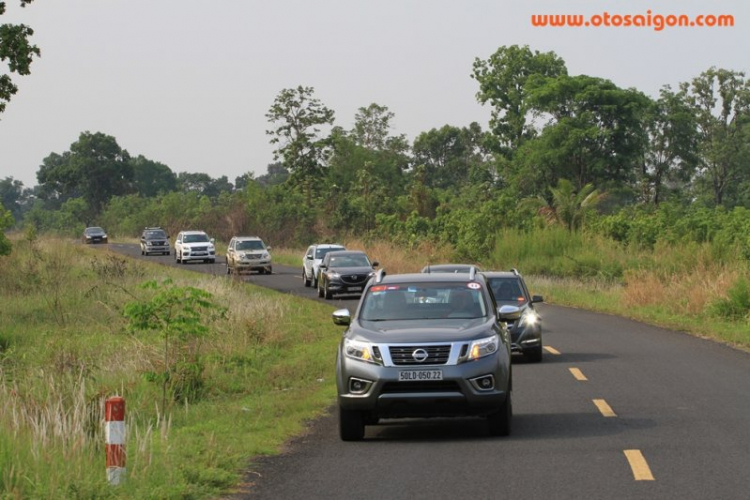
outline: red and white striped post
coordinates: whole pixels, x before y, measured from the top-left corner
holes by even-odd
[[[126,428],[124,420],[125,414],[125,402],[122,397],[117,396],[106,399],[105,403],[105,428],[106,450],[106,462],[107,478],[110,485],[117,485],[124,481],[126,470],[125,466],[126,456],[125,448]]]

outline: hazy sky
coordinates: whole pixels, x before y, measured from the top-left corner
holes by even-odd
[[[39,0],[22,10],[16,0],[8,0],[8,11],[0,21],[28,24],[36,31],[32,41],[40,47],[43,55],[33,63],[31,76],[13,78],[20,90],[0,117],[0,178],[11,176],[29,186],[35,185],[37,168],[49,153],[66,151],[83,130],[113,135],[123,149],[166,164],[174,171],[207,172],[213,177],[228,176],[231,181],[248,170],[262,175],[273,160],[265,115],[281,88],[314,86],[316,96],[336,113],[336,124],[350,130],[357,109],[375,102],[395,112],[394,131],[412,139],[421,132],[448,124],[462,127],[475,120],[486,128],[490,111],[476,102],[477,83],[470,76],[475,57],[486,58],[502,45],[528,45],[534,50],[555,52],[566,61],[569,73],[604,77],[623,87],[635,87],[653,96],[663,84],[678,85],[712,66],[749,72],[750,68],[750,3],[746,0],[631,0],[222,0]],[[733,14],[735,28],[667,28],[660,32],[647,28],[533,28],[530,14],[646,14],[649,9],[655,14]]]

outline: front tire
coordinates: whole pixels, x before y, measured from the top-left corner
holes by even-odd
[[[330,300],[333,298],[333,294],[331,290],[330,291],[324,282],[324,297],[326,300]]]
[[[311,284],[311,280],[307,278],[307,275],[304,268],[302,270],[302,274],[303,282],[305,287],[310,287],[312,283]]]
[[[319,282],[317,286],[318,296],[319,298],[323,298],[324,297],[324,293],[322,288],[320,285],[320,283]]]
[[[538,347],[532,348],[524,352],[524,355],[527,361],[534,363],[538,363],[542,361],[543,353],[543,349],[541,345]]]
[[[345,410],[339,407],[339,432],[341,440],[346,441],[358,441],[364,439],[365,427],[362,411]]]
[[[491,436],[507,436],[511,433],[512,410],[512,400],[511,396],[512,392],[508,391],[505,401],[497,411],[487,416],[489,432]]]
[[[175,262],[178,264],[182,263],[181,262],[180,254],[177,252],[175,252]]]

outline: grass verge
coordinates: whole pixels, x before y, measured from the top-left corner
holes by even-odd
[[[0,498],[208,498],[226,493],[239,484],[249,457],[277,453],[289,437],[303,432],[306,421],[319,415],[335,398],[334,364],[339,333],[330,320],[331,307],[219,277],[200,276],[188,271],[130,260],[100,249],[90,249],[66,241],[45,239],[34,242],[15,241],[13,255],[0,259],[0,401]],[[157,291],[142,289],[139,285],[148,279],[163,282],[168,277],[178,286],[192,286],[211,293],[211,300],[227,309],[226,315],[209,323],[207,335],[179,345],[197,354],[201,392],[193,398],[171,398],[166,408],[162,408],[159,375],[164,372],[163,339],[158,332],[128,330],[122,311],[127,303],[149,300]],[[127,408],[127,482],[117,488],[106,484],[104,458],[103,399],[116,394],[125,397]]]

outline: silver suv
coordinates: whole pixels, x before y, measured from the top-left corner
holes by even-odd
[[[147,256],[151,254],[158,253],[164,255],[170,255],[170,250],[169,237],[165,231],[159,227],[148,227],[144,229],[140,238],[140,245],[141,255]]]
[[[236,236],[231,239],[227,248],[226,260],[227,262],[227,274],[237,273],[238,274],[244,271],[248,271],[256,270],[261,273],[272,274],[272,258],[269,252],[270,248],[266,246],[262,239],[256,236]]]
[[[509,333],[502,320],[504,314],[517,312],[517,307],[505,306],[499,312],[484,277],[473,269],[470,273],[410,274],[385,276],[383,270],[369,281],[353,319],[345,308],[333,313],[334,323],[347,326],[338,350],[337,377],[340,438],[346,441],[363,439],[366,425],[374,425],[385,418],[448,416],[486,416],[490,435],[508,435],[511,429],[512,411],[512,370]]]
[[[302,270],[302,275],[304,286],[318,288],[319,267],[323,259],[328,252],[346,250],[345,246],[338,244],[315,244],[309,246],[302,260],[303,267]]]
[[[178,235],[175,242],[175,259],[177,263],[186,263],[193,260],[199,260],[208,263],[214,263],[216,258],[215,252],[214,239],[209,237],[204,231],[181,231]]]

